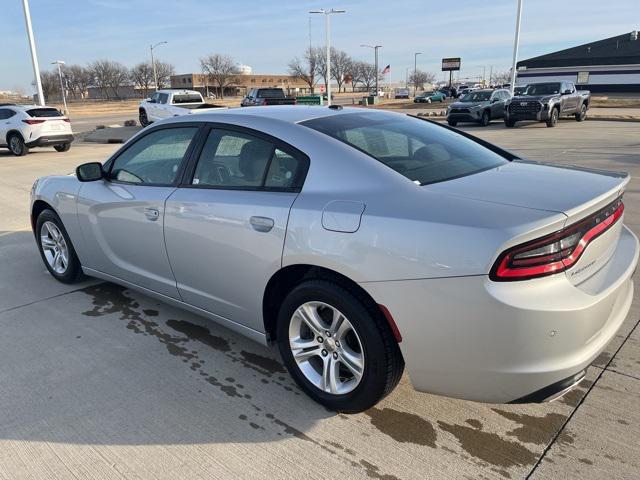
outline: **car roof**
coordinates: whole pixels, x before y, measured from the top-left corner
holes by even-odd
[[[242,115],[265,118],[269,118],[291,123],[299,123],[308,120],[336,115],[351,113],[373,112],[373,110],[349,107],[335,106],[330,107],[322,106],[284,105],[278,106],[274,105],[265,107],[247,107],[226,109],[204,114],[199,114],[196,118],[208,121],[214,121],[225,115]],[[380,114],[393,115],[388,112],[384,112],[379,110],[374,110]]]

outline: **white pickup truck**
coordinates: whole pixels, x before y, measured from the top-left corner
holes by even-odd
[[[189,114],[205,113],[217,108],[226,108],[219,106],[205,103],[202,96],[199,92],[190,90],[179,90],[166,89],[156,91],[151,97],[146,99],[139,104],[139,121],[142,126],[146,126],[153,122],[167,118]]]

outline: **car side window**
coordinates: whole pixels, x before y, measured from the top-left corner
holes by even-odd
[[[154,103],[158,103],[159,95],[159,93],[154,93],[150,98],[151,102]]]
[[[198,131],[198,127],[179,127],[156,130],[137,140],[114,160],[109,176],[111,180],[127,183],[161,185],[171,185],[175,183],[181,164],[190,144]]]
[[[169,95],[168,94],[160,93],[158,99],[159,97],[159,103],[162,104],[166,104],[168,100]]]
[[[0,120],[8,119],[9,117],[9,110],[7,109],[0,109]]]
[[[276,146],[273,142],[248,133],[221,129],[212,129],[209,134],[198,160],[191,185],[236,189],[250,189],[291,190],[301,186],[301,177],[304,172],[303,163],[295,156]]]
[[[567,82],[566,86],[568,90],[569,90],[573,93],[575,91],[575,87],[573,83],[571,82]]]

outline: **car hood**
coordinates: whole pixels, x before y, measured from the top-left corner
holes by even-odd
[[[554,165],[523,160],[515,160],[500,167],[452,180],[426,186],[424,187],[433,191],[482,201],[561,213],[571,216],[584,209],[586,205],[610,201],[610,197],[620,195],[629,179],[629,174],[588,169],[572,166]]]
[[[547,102],[553,98],[560,96],[554,94],[552,95],[548,95],[528,96],[530,95],[524,96],[514,96],[511,100],[512,103],[519,102],[523,102],[538,101],[543,103]]]
[[[477,102],[456,102],[452,104],[451,103],[451,108],[468,108],[481,107],[488,106],[490,102],[488,101],[481,101]]]

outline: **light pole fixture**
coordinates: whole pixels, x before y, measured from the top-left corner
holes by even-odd
[[[414,97],[416,96],[417,84],[417,80],[416,76],[417,70],[417,56],[423,53],[421,52],[415,52],[414,55]]]
[[[61,66],[66,64],[65,63],[65,62],[61,60],[57,60],[51,63],[53,65],[57,65],[58,75],[59,75],[61,92],[62,98],[63,99],[64,111],[67,116],[69,114],[67,107],[65,91],[64,87],[62,74],[61,70]]]
[[[512,96],[514,95],[514,91],[516,78],[516,68],[518,52],[519,44],[520,30],[522,10],[522,0],[518,0],[515,31],[515,35],[513,52],[512,67],[511,74],[510,91]]]
[[[381,45],[374,45],[362,44],[359,46],[370,48],[374,50],[375,54],[375,67],[376,75],[375,80],[376,96],[378,96],[379,92],[378,81],[379,77],[378,56],[378,49],[382,47]]]
[[[39,68],[36,50],[35,42],[33,34],[30,12],[28,0],[22,0],[27,33],[30,47],[33,68],[38,98],[38,103],[41,107],[45,105]]]
[[[167,41],[163,41],[151,46],[150,45],[151,60],[154,78],[155,85],[155,89],[157,92],[158,88],[158,82],[156,69],[156,65],[153,52],[155,48],[161,45],[169,43]]]
[[[330,56],[330,16],[333,14],[346,13],[346,10],[340,9],[320,9],[308,11],[313,14],[325,14],[326,38],[326,73],[327,83],[326,87],[328,100],[327,101],[328,106],[331,106],[331,73],[330,69],[331,65]]]

